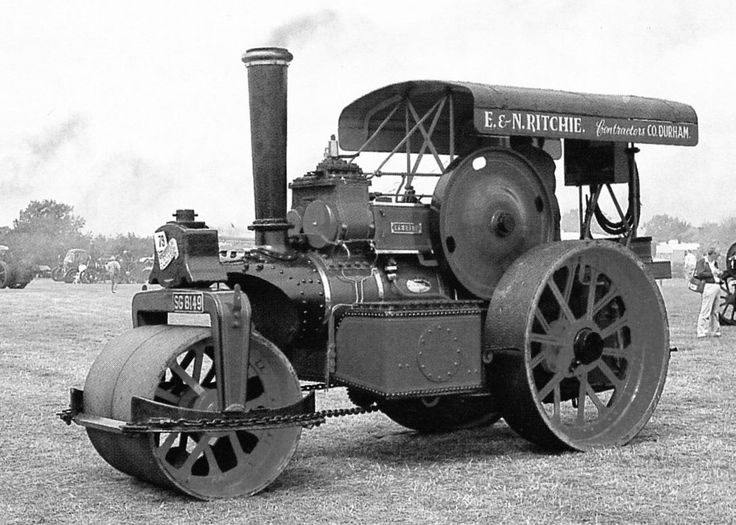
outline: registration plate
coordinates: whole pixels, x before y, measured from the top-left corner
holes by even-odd
[[[203,304],[203,293],[199,292],[173,292],[173,311],[177,313],[204,313]]]

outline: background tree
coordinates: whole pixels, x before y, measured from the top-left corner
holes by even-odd
[[[69,247],[86,247],[90,238],[81,231],[85,223],[84,219],[74,214],[72,206],[49,199],[38,201],[31,201],[27,207],[19,213],[19,218],[13,221],[13,228],[5,234],[4,238],[18,258],[26,262],[38,265],[42,264],[54,266],[64,254]]]
[[[672,240],[678,240],[682,242],[691,242],[695,240],[691,236],[697,236],[697,230],[693,230],[692,226],[687,222],[675,217],[665,214],[653,216],[650,220],[643,225],[647,235],[652,237],[655,242],[666,242]]]
[[[13,230],[18,233],[38,233],[61,236],[70,235],[79,235],[85,223],[84,219],[75,215],[72,206],[49,199],[39,201],[31,201],[27,207],[19,213],[19,218],[13,221]]]

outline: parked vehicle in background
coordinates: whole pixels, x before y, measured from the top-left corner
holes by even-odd
[[[60,265],[52,270],[52,278],[56,281],[63,281],[67,283],[72,283],[76,277],[89,267],[90,259],[89,253],[84,249],[69,249]]]
[[[137,273],[137,282],[143,283],[147,283],[150,274],[153,268],[154,256],[144,257],[139,259],[138,262],[140,269]]]
[[[32,281],[34,274],[33,266],[16,259],[8,247],[4,245],[0,245],[0,289],[8,287],[17,289],[24,288],[28,283]]]
[[[41,278],[51,278],[52,269],[50,266],[46,265],[39,265],[35,273],[36,273],[36,277]]]

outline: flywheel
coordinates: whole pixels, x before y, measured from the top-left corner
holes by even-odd
[[[391,419],[402,426],[422,433],[447,432],[462,429],[473,428],[491,425],[501,418],[494,397],[487,395],[458,395],[456,396],[441,396],[426,398],[380,401],[378,405],[380,410]]]
[[[163,487],[176,489],[200,499],[251,495],[265,488],[281,473],[296,449],[302,427],[283,427],[253,430],[227,430],[212,432],[183,432],[136,434],[119,434],[87,427],[87,433],[96,450],[110,465],[127,474]],[[137,396],[180,407],[201,410],[216,410],[218,379],[214,364],[213,349],[208,328],[156,325],[133,328],[108,344],[89,370],[84,391],[85,412],[99,416],[129,422],[131,415],[131,397]],[[290,405],[302,398],[297,376],[287,359],[273,344],[256,332],[251,332],[246,409],[273,408]]]
[[[516,258],[536,245],[559,239],[559,207],[553,192],[543,178],[555,175],[541,172],[521,154],[509,149],[495,148],[482,148],[468,155],[441,177],[435,189],[432,202],[432,234],[434,249],[445,269],[449,270],[461,286],[477,297],[489,300],[499,279]]]
[[[584,450],[627,443],[644,427],[656,406],[664,386],[669,360],[669,331],[664,303],[656,284],[632,252],[612,241],[568,241],[541,245],[522,255],[502,277],[490,302],[485,331],[494,357],[490,367],[490,381],[505,420],[520,436],[547,448]]]

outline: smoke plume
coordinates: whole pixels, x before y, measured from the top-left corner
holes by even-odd
[[[329,10],[325,10],[318,13],[297,18],[273,30],[268,40],[270,45],[282,47],[296,47],[312,39],[315,33],[321,30],[337,25],[339,16],[333,11]]]
[[[40,136],[29,139],[27,142],[30,152],[37,163],[40,164],[53,158],[56,154],[64,145],[73,141],[78,137],[87,125],[86,120],[80,115],[74,115],[53,127]]]

